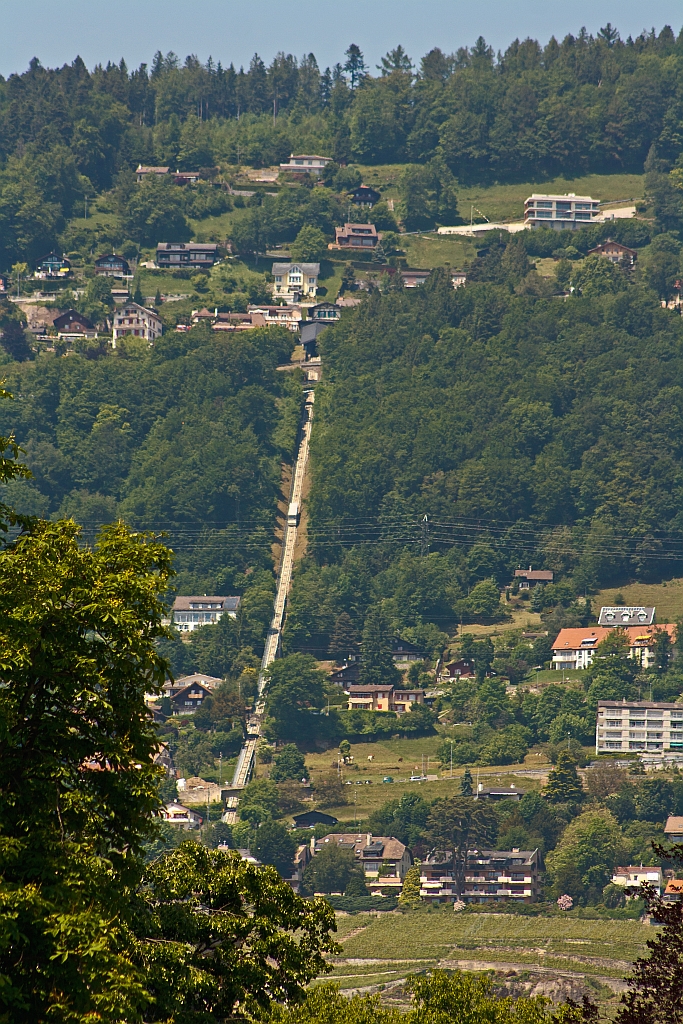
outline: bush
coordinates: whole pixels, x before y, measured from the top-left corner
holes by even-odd
[[[270,779],[275,782],[283,782],[289,780],[295,780],[300,781],[309,778],[305,763],[305,757],[293,742],[284,746],[281,751],[275,758],[275,762],[270,773]]]

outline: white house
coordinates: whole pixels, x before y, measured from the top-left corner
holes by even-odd
[[[162,322],[156,312],[129,300],[122,308],[115,310],[113,320],[113,345],[115,349],[117,340],[129,335],[142,338],[152,344],[162,333]]]
[[[599,213],[599,201],[589,196],[578,196],[572,193],[562,195],[533,193],[525,202],[524,223],[531,228],[545,227],[560,231],[564,229],[575,230],[596,219]]]
[[[272,273],[274,278],[273,289],[273,296],[277,299],[284,299],[289,305],[298,303],[303,299],[314,299],[317,293],[317,283],[320,272],[320,263],[281,263],[277,262],[272,264]]]
[[[233,596],[205,596],[177,596],[174,602],[170,618],[164,620],[164,624],[173,623],[180,632],[189,632],[201,626],[218,622],[224,613],[236,619],[241,598]]]
[[[614,627],[597,626],[563,628],[552,645],[552,668],[556,670],[579,670],[588,668],[592,663],[595,652],[600,642],[613,634]],[[629,656],[646,669],[655,663],[655,650],[658,633],[667,632],[673,645],[676,638],[676,627],[673,623],[638,627],[634,626],[621,627],[629,642]]]
[[[636,887],[643,883],[648,883],[655,887],[658,895],[661,894],[661,890],[663,885],[663,875],[661,867],[657,866],[641,866],[635,866],[617,867],[615,870],[611,880],[613,884],[625,887]]]
[[[203,819],[201,815],[179,803],[178,801],[174,801],[165,805],[161,811],[161,817],[171,824],[187,829],[201,826]]]
[[[327,163],[329,163],[331,158],[315,155],[299,155],[291,154],[288,162],[279,164],[281,171],[307,172],[312,173],[317,175],[321,174]]]

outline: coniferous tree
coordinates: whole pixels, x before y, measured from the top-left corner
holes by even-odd
[[[471,796],[473,792],[473,779],[469,767],[466,767],[462,777],[460,786],[462,795],[465,796]]]
[[[584,797],[584,791],[576,769],[576,762],[569,751],[561,751],[556,764],[549,774],[548,781],[544,790],[544,797],[552,803],[559,803],[580,802]]]
[[[336,619],[334,630],[329,647],[329,653],[346,659],[350,654],[356,654],[358,650],[358,633],[354,626],[350,617],[347,612],[342,612]]]
[[[380,606],[371,607],[366,616],[361,647],[362,657],[360,679],[362,685],[381,685],[388,686],[397,685],[400,680],[400,674],[393,660],[390,641],[388,624]]]
[[[420,902],[421,876],[420,862],[413,864],[406,874],[399,899],[399,904],[405,906],[418,906]]]

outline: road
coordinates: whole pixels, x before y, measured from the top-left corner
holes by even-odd
[[[265,699],[268,680],[267,670],[280,652],[287,600],[291,584],[294,554],[298,525],[286,522],[272,620],[266,638],[258,683],[258,695],[255,713],[247,724],[247,736],[236,765],[231,788],[238,791],[246,787],[253,771],[256,749],[261,733],[261,725],[265,709]],[[306,395],[304,406],[298,451],[293,474],[289,502],[300,508],[305,474],[308,460],[315,394],[311,389]],[[231,824],[237,822],[237,793],[230,799],[231,805],[224,816],[224,820]]]

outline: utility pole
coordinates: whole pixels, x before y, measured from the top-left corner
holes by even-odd
[[[420,553],[423,558],[429,553],[429,526],[427,513],[425,514],[422,520],[421,527],[421,542]]]
[[[87,219],[87,204],[88,198],[87,193],[88,192],[84,193],[84,206],[85,204],[84,219],[88,220]]]
[[[453,741],[451,738],[450,743],[451,748],[450,751],[450,778],[453,779]]]
[[[222,752],[220,752],[219,755],[219,785],[223,786],[222,785]]]

